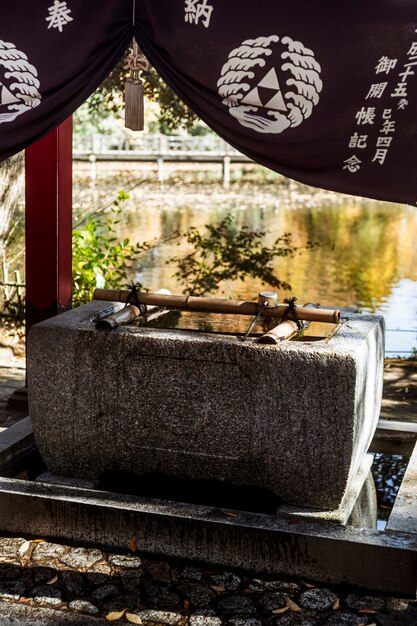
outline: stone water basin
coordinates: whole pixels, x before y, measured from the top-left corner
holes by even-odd
[[[107,331],[96,329],[90,318],[109,303],[93,302],[36,325],[31,329],[28,340],[28,373],[29,409],[38,448],[50,472],[56,475],[94,481],[110,471],[125,471],[140,475],[156,473],[193,479],[210,479],[271,490],[286,504],[321,509],[335,509],[340,505],[362,463],[375,430],[381,405],[384,352],[384,320],[380,316],[345,313],[338,328],[307,328],[301,341],[285,341],[277,345],[261,345],[250,339],[245,343],[237,333],[245,332],[250,320],[246,317],[232,322],[192,322],[186,314],[168,314],[148,325],[129,325]]]

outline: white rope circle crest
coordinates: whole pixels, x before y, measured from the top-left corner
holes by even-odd
[[[229,113],[238,120],[240,124],[261,133],[279,134],[289,128],[297,126],[310,116],[314,107],[318,103],[323,84],[320,77],[321,67],[314,57],[313,51],[307,48],[301,43],[286,36],[281,39],[281,55],[276,52],[280,39],[278,35],[246,40],[237,48],[231,51],[228,58],[221,71],[221,76],[217,83],[218,91],[223,103],[229,108]]]
[[[0,76],[0,124],[13,121],[16,117],[37,106],[40,104],[42,97],[38,90],[40,85],[37,75],[37,71],[35,67],[29,63],[26,54],[16,49],[14,44],[0,40],[0,71],[3,70],[4,79]]]

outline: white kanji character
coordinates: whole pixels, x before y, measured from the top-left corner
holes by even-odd
[[[391,97],[395,97],[406,98],[408,97],[407,90],[407,85],[405,82],[401,82],[399,83],[398,83],[393,93],[391,93]]]
[[[390,59],[387,57],[381,57],[378,62],[378,64],[375,68],[375,74],[388,74],[397,64],[397,59]]]
[[[197,23],[197,7],[196,5],[198,4],[199,0],[186,0],[185,3],[185,21],[190,23],[194,22]]]
[[[357,124],[372,124],[374,123],[375,115],[375,109],[374,107],[370,107],[366,108],[366,110],[363,106],[362,108],[355,116],[357,120]]]
[[[411,76],[415,74],[415,73],[411,68],[410,66],[414,64],[407,64],[406,69],[404,72],[399,73],[399,77],[400,75],[402,78],[401,82],[406,82],[408,76]]]
[[[372,84],[366,97],[366,99],[371,98],[381,98],[382,95],[388,83],[386,82],[382,83]]]
[[[198,5],[197,10],[197,20],[199,20],[201,16],[202,18],[202,22],[205,27],[208,28],[209,26],[210,21],[212,12],[214,7],[210,5],[207,5],[207,0],[204,0]]]
[[[397,61],[397,59],[389,59],[389,58],[385,56],[380,58],[376,67],[376,73],[384,73],[388,74],[391,70],[395,68]]]
[[[353,154],[350,158],[345,160],[344,162],[347,165],[343,166],[343,169],[347,169],[350,173],[356,173],[360,168],[360,166],[362,162],[359,158],[354,155]]]
[[[417,55],[417,42],[413,42],[410,47],[409,51],[407,52],[407,56],[412,56]]]
[[[375,153],[374,158],[373,156],[372,162],[376,161],[380,163],[381,165],[384,163],[388,150],[386,149],[382,149],[378,148]]]
[[[395,120],[385,120],[382,127],[380,132],[385,134],[386,135],[389,133],[394,133],[395,131]]]
[[[379,147],[389,147],[391,143],[393,138],[391,137],[386,136],[384,137],[378,137],[377,140],[376,146]]]
[[[391,119],[392,109],[384,109],[383,111],[382,118],[385,119]]]
[[[207,4],[207,0],[185,0],[185,20],[186,22],[198,24],[201,17],[203,25],[208,29],[212,12],[214,7]]]
[[[58,28],[59,32],[62,32],[63,28],[68,22],[73,21],[73,19],[70,15],[71,11],[67,6],[66,1],[54,0],[54,4],[48,8],[49,13],[49,17],[45,18],[48,23],[49,21],[48,29],[52,27],[54,28]]]
[[[408,105],[408,100],[404,98],[398,102],[397,108],[400,110],[404,110]]]
[[[359,135],[359,134],[355,132],[350,138],[349,144],[349,148],[355,148],[362,149],[367,147],[367,141],[368,135]]]

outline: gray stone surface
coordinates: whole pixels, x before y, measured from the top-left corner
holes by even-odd
[[[87,569],[103,559],[103,554],[100,550],[96,549],[90,549],[80,547],[76,548],[72,548],[64,555],[59,557],[61,562],[71,567],[78,568],[83,568]]]
[[[103,306],[101,302],[94,302],[37,325],[31,329],[28,345],[29,406],[36,441],[49,470],[55,474],[93,480],[110,468],[139,473],[156,471],[196,478],[222,479],[233,483],[265,487],[273,491],[289,504],[327,508],[337,507],[359,466],[376,427],[382,392],[384,338],[383,317],[348,314],[337,333],[327,341],[305,342],[283,342],[278,346],[266,346],[249,342],[242,343],[237,337],[135,327],[121,327],[109,332],[96,330],[88,317]]]
[[[66,550],[62,545],[52,543],[42,542],[37,544],[36,544],[31,557],[33,561],[37,562],[52,558],[59,558],[65,554]]]
[[[93,590],[91,594],[91,597],[94,601],[101,602],[106,599],[115,594],[118,590],[116,585],[110,583],[102,586],[100,586]]]
[[[77,614],[66,613],[62,611],[49,608],[35,608],[25,605],[12,604],[4,602],[0,602],[0,626],[60,626],[68,624],[74,626],[104,626],[109,623],[104,619],[96,618],[90,615],[84,616]]]
[[[192,580],[200,581],[202,577],[202,572],[201,568],[196,567],[192,566],[186,566],[182,571],[181,573],[182,577]]]
[[[0,597],[3,599],[16,600],[20,599],[21,596],[25,594],[26,590],[26,586],[24,582],[20,581],[6,581],[0,583]]]
[[[139,611],[138,615],[141,617],[143,623],[147,626],[176,626],[181,620],[181,614],[177,612],[168,611],[150,610]]]
[[[266,593],[260,598],[259,602],[262,609],[265,613],[269,613],[275,610],[282,608],[286,605],[286,595],[281,592],[269,592],[271,593]]]
[[[189,601],[194,608],[200,608],[208,606],[210,602],[214,599],[216,595],[214,591],[206,586],[194,581],[186,581],[178,584],[177,589],[183,594],[185,599]]]
[[[170,569],[166,562],[149,562],[145,564],[145,568],[146,572],[150,575],[153,580],[164,583],[170,583],[171,579]]]
[[[218,617],[211,615],[204,615],[196,613],[190,617],[189,622],[190,626],[222,626],[222,620]]]
[[[33,579],[36,584],[41,584],[46,583],[52,579],[56,574],[56,570],[53,568],[40,566],[31,568],[31,571]]]
[[[347,596],[345,600],[345,605],[351,609],[360,610],[365,609],[379,611],[384,610],[385,606],[385,598],[363,595],[359,595],[352,593]]]
[[[0,564],[0,580],[15,580],[22,575],[22,568],[20,565],[7,563],[9,564]]]
[[[342,611],[336,611],[326,622],[325,626],[359,626],[363,625],[366,618],[362,615],[356,615],[351,613],[347,613]]]
[[[73,596],[80,594],[83,590],[84,583],[82,574],[76,571],[69,571],[71,570],[61,572],[61,578],[66,595]]]
[[[238,618],[233,618],[229,620],[229,626],[263,626],[263,625],[262,621],[256,618],[246,618],[236,617]]]
[[[234,591],[238,589],[242,580],[235,574],[230,572],[226,572],[210,576],[213,584],[218,586],[223,587],[228,591]]]
[[[250,597],[240,595],[232,595],[223,598],[219,601],[218,606],[219,611],[225,615],[231,617],[231,616],[248,617],[256,614],[256,606]]]
[[[32,425],[29,417],[25,417],[12,425],[0,433],[0,466],[4,465],[9,462],[18,455],[23,454],[34,447],[34,439],[32,429]]]
[[[277,617],[273,623],[277,626],[316,626],[320,623],[318,621],[315,617],[307,616],[303,615],[299,613],[294,613],[288,612],[283,615]]]
[[[349,521],[350,525],[363,528],[376,528],[377,524],[377,502],[376,491],[371,471],[374,455],[372,454],[366,454],[363,459],[359,468],[337,509],[333,510],[320,510],[316,508],[286,505],[282,505],[278,508],[280,513],[297,518],[312,519],[332,522],[338,524],[345,525]]]
[[[337,597],[335,593],[328,589],[322,589],[318,588],[308,590],[301,594],[299,601],[300,606],[303,608],[321,611],[325,611],[329,610],[333,606],[337,599]]]
[[[108,560],[112,565],[122,568],[131,569],[135,569],[141,566],[142,561],[139,557],[128,555],[109,555]]]
[[[15,538],[4,538],[0,539],[0,560],[13,558],[17,556],[19,548],[25,543],[25,539],[17,537]]]
[[[95,605],[88,601],[84,600],[75,600],[70,602],[68,606],[72,610],[81,612],[93,615],[99,613],[99,609]]]
[[[35,587],[31,590],[31,594],[35,602],[42,605],[56,605],[61,604],[62,600],[62,593],[60,589],[51,585],[41,585]]]
[[[416,496],[417,490],[417,444],[416,444],[409,462],[392,510],[387,526],[387,529],[391,531],[417,533],[417,500]]]

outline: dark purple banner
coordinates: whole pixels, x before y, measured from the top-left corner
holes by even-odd
[[[417,114],[417,17],[415,0],[355,0],[346,3],[312,0],[154,0],[36,0],[15,0],[3,9],[0,45],[0,158],[6,158],[46,133],[78,107],[106,76],[128,45],[133,33],[155,69],[207,124],[233,146],[261,164],[301,182],[338,191],[385,200],[417,204]]]
[[[106,77],[123,54],[131,39],[133,27],[132,0],[36,0],[32,2],[25,0],[3,1],[1,9],[0,46],[0,160],[12,155],[44,135],[76,110]]]

